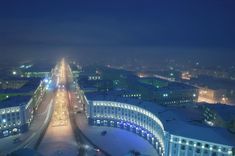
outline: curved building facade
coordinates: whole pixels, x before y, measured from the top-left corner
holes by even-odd
[[[165,137],[163,124],[161,122],[155,115],[148,111],[140,107],[124,103],[117,102],[111,101],[94,101],[89,104],[90,107],[89,112],[89,122],[90,124],[106,126],[116,127],[125,129],[133,132],[147,139],[157,150],[161,155],[164,155],[165,151]]]
[[[226,141],[213,142],[213,140],[208,139],[206,135],[204,141],[200,136],[201,134],[193,136],[189,137],[186,131],[188,127],[181,127],[182,131],[181,133],[175,132],[177,133],[172,132],[173,126],[168,130],[169,125],[165,123],[172,123],[168,119],[163,121],[161,114],[166,110],[160,109],[160,110],[155,108],[137,101],[121,100],[93,98],[91,99],[88,97],[86,108],[86,114],[88,118],[89,124],[99,126],[107,126],[121,128],[132,132],[144,138],[151,144],[152,144],[157,151],[160,156],[201,156],[234,156],[234,147],[233,142],[226,144],[225,145]],[[196,131],[192,133],[201,133],[194,130]],[[185,136],[183,135],[185,129]]]

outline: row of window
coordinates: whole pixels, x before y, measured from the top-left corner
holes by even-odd
[[[107,119],[109,120],[103,119],[95,119],[93,123],[96,125],[101,125],[115,127],[124,129],[130,131],[139,135],[143,137],[151,143],[156,149],[161,156],[163,156],[165,152],[160,143],[159,145],[159,140],[158,140],[150,133],[144,129],[143,129],[137,125],[134,125],[130,123],[121,121],[114,121]]]
[[[21,125],[21,121],[14,121],[16,122],[11,122],[3,124],[0,126],[0,129],[4,129],[12,127],[19,126]]]
[[[191,100],[184,100],[176,101],[164,102],[164,104],[173,104],[184,103],[188,103],[193,101],[193,99]]]
[[[124,95],[122,96],[124,97],[141,97],[141,94],[126,94]]]
[[[19,112],[16,112],[12,113],[0,115],[0,121],[4,122],[2,121],[4,120],[10,121],[13,120],[20,119],[20,113]]]
[[[18,107],[14,107],[10,108],[0,109],[0,115],[3,114],[12,113],[21,111],[20,110],[20,108]]]
[[[121,120],[133,123],[134,124],[138,125],[146,129],[151,133],[159,140],[163,147],[164,143],[164,131],[161,126],[163,125],[156,124],[156,121],[158,121],[159,123],[159,119],[156,120],[156,118],[153,114],[147,111],[134,106],[128,105],[124,106],[123,104],[117,103],[111,103],[107,104],[99,102],[95,102],[94,105],[95,106],[91,108],[92,113],[90,114],[93,114],[92,117],[99,118],[105,118]]]
[[[143,114],[143,111],[139,112],[134,111],[130,109],[126,109],[118,107],[113,107],[105,106],[101,107],[97,106],[94,106],[93,109],[94,113],[96,113],[96,115],[103,116],[104,116],[108,115],[112,117],[113,116],[121,118],[130,118],[136,119],[141,122],[146,123],[148,125],[152,126],[156,125],[156,119],[152,118],[153,116],[148,113],[148,115],[148,116],[146,115],[147,113]],[[161,125],[160,126],[161,128]]]
[[[137,106],[135,106],[127,104],[116,102],[106,102],[100,101],[102,102],[95,101],[97,102],[93,102],[93,105],[96,106],[101,106],[106,107],[104,106],[110,107],[114,107],[115,109],[118,108],[122,108],[125,112],[125,110],[129,110],[133,111],[138,112],[145,115],[146,116],[147,116],[154,120],[162,129],[163,131],[164,129],[163,124],[161,122],[155,115],[148,111]]]
[[[230,155],[232,154],[232,151],[230,147],[227,147],[219,145],[203,142],[205,143],[203,143],[199,141],[191,140],[182,139],[177,137],[173,137],[171,140],[171,144],[173,144],[172,149],[174,154],[179,148],[181,152],[182,151],[192,152],[194,149],[196,153],[203,153],[203,155],[207,155],[209,154],[216,155],[212,153],[215,153],[219,153],[227,155],[227,154]]]
[[[132,123],[134,123],[141,126],[146,128],[147,129],[152,133],[157,132],[156,136],[157,135],[161,134],[161,138],[163,138],[163,134],[164,135],[162,130],[151,118],[144,116],[139,113],[133,112],[125,113],[120,111],[118,114],[116,111],[112,112],[106,111],[98,111],[100,110],[96,108],[95,110],[94,108],[94,117],[101,118],[114,118],[120,120],[128,121]]]

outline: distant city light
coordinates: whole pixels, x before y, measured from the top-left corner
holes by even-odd
[[[232,151],[228,151],[228,154],[232,154]]]
[[[44,80],[45,83],[48,83],[49,81],[46,77]]]
[[[21,65],[20,68],[24,68],[25,66],[26,65]]]
[[[89,149],[89,145],[84,145],[85,150],[86,149]]]
[[[33,67],[31,66],[33,65],[29,65],[24,67],[27,69]]]
[[[168,96],[167,92],[166,94],[163,94],[163,97],[168,97]]]
[[[15,71],[13,71],[12,74],[15,75],[18,73]]]

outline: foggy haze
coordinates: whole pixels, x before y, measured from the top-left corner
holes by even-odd
[[[108,0],[94,1],[42,1],[38,2],[26,1],[10,1],[1,2],[0,9],[0,47],[1,59],[14,60],[46,58],[55,59],[65,56],[76,58],[83,63],[92,62],[110,62],[115,61],[121,63],[136,60],[148,64],[156,64],[168,59],[174,59],[179,62],[191,60],[195,62],[199,61],[208,66],[215,65],[224,65],[229,66],[234,65],[233,59],[235,58],[235,12],[233,8],[235,4],[233,0],[222,1],[218,0],[214,1],[208,0],[187,1],[181,0],[176,2],[172,0],[163,2],[159,1],[143,1],[139,0],[135,1],[119,1],[117,2]]]

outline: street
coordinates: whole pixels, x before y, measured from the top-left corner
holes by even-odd
[[[67,84],[67,63],[66,65],[63,59],[59,67],[58,74],[58,81],[55,99],[54,102],[54,111],[52,117],[52,118],[46,132],[38,148],[38,152],[41,153],[46,156],[63,155],[77,156],[78,154],[78,146],[75,139],[71,125],[68,110],[68,93],[66,88]]]

